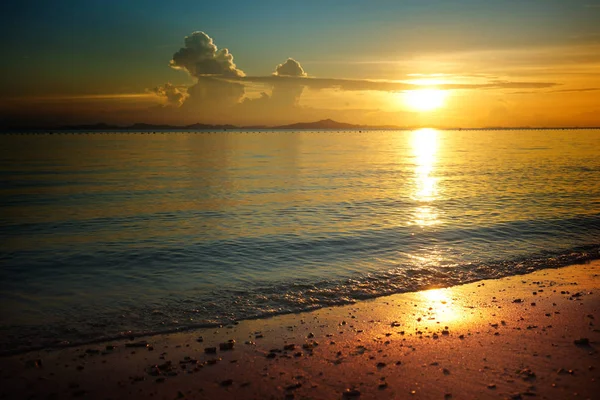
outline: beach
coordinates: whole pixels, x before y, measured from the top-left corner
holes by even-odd
[[[7,54],[0,111],[0,400],[25,399],[217,399],[600,399],[600,103],[600,0],[481,2],[466,0],[447,1],[183,2],[132,2],[6,2],[3,42]]]
[[[413,398],[417,399],[530,398],[593,398],[600,387],[600,330],[597,326],[600,315],[600,262],[594,262],[492,280],[485,280],[447,288],[392,295],[343,306],[240,322],[227,326],[58,349],[52,349],[2,357],[1,364],[0,398],[72,398],[106,399],[145,398],[165,399],[188,398],[326,399],[337,398]]]

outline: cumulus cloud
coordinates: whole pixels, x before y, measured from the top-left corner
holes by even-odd
[[[274,103],[280,106],[295,106],[298,102],[301,95],[304,89],[304,85],[297,82],[274,82],[271,96]]]
[[[189,99],[184,104],[185,107],[193,107],[200,111],[213,111],[234,105],[241,101],[245,93],[245,87],[242,83],[226,81],[211,77],[200,77],[195,85],[188,88]]]
[[[278,76],[285,76],[304,77],[307,75],[302,67],[299,62],[291,58],[288,58],[285,63],[277,65],[275,71],[273,75]]]
[[[186,71],[193,77],[199,77],[208,75],[230,77],[241,77],[245,76],[244,72],[238,69],[233,61],[233,56],[226,47],[219,51],[212,38],[205,33],[197,30],[190,35],[185,37],[184,43],[185,47],[176,52],[170,62],[170,66],[175,69],[180,69]]]
[[[225,48],[219,50],[211,37],[202,31],[197,31],[184,38],[184,47],[180,48],[173,56],[170,65],[173,69],[183,70],[196,79],[196,83],[188,88],[184,96],[182,97],[172,92],[171,88],[159,88],[155,93],[165,96],[171,95],[173,101],[178,101],[182,108],[205,117],[220,112],[225,112],[229,108],[240,102],[245,93],[245,84],[234,80],[245,77],[244,72],[237,68],[233,60],[233,55]]]
[[[275,69],[271,96],[273,105],[274,104],[285,107],[293,107],[297,105],[299,99],[303,92],[305,86],[301,83],[306,79],[296,79],[306,77],[306,73],[299,62],[289,57],[283,64],[278,64]]]
[[[148,90],[148,92],[153,93],[160,97],[165,99],[167,105],[170,105],[178,107],[182,105],[188,96],[187,89],[186,87],[179,87],[175,86],[170,83],[165,84]]]

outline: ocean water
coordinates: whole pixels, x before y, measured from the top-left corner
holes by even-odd
[[[188,132],[0,135],[0,241],[0,353],[150,332],[163,332],[348,303],[375,296],[457,284],[570,264],[600,257],[600,130],[440,131],[427,129],[414,131],[312,132],[275,131],[261,132]]]

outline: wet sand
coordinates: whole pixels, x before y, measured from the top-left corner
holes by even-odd
[[[76,397],[94,399],[169,399],[188,398],[225,399],[324,399],[347,398],[482,399],[540,399],[597,398],[600,385],[600,261],[588,264],[539,271],[526,275],[477,282],[450,288],[394,295],[343,306],[259,320],[243,321],[236,325],[62,349],[41,351],[0,358],[0,399],[58,399]]]

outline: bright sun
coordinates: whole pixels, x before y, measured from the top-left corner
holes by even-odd
[[[445,91],[429,88],[431,89],[423,89],[411,90],[404,93],[406,104],[412,109],[418,111],[430,111],[442,107],[444,104],[446,97]]]

